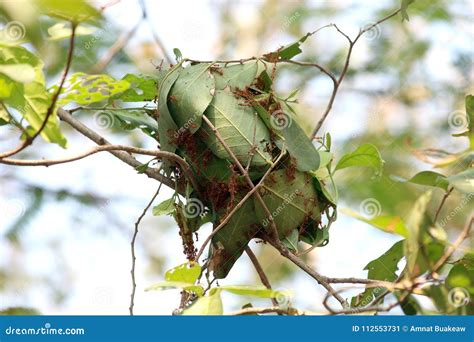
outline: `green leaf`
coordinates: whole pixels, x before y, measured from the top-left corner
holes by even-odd
[[[318,150],[320,163],[319,168],[320,169],[327,167],[332,160],[333,156],[334,155],[330,152],[324,151],[319,151]]]
[[[51,98],[42,84],[36,81],[29,84],[25,85],[25,95],[24,95],[26,103],[22,113],[24,118],[28,121],[33,128],[35,132],[41,127],[51,102]],[[62,147],[66,147],[67,141],[60,131],[58,119],[55,114],[51,116],[41,134],[44,139],[49,142],[53,142],[58,144]]]
[[[355,166],[359,166],[373,168],[378,175],[382,173],[383,163],[384,163],[378,150],[375,146],[369,143],[358,146],[353,152],[352,152],[345,155],[340,159],[335,168],[335,171],[349,167]]]
[[[51,102],[51,96],[47,91],[45,87],[45,81],[43,71],[43,62],[35,55],[24,48],[19,46],[6,46],[0,44],[0,65],[19,65],[23,67],[26,64],[30,66],[25,68],[24,74],[16,74],[15,78],[30,81],[25,84],[17,82],[5,75],[0,73],[0,99],[3,99],[4,104],[17,110],[28,122],[31,126],[30,131],[35,132],[42,126]],[[56,143],[63,147],[67,145],[67,141],[60,131],[59,124],[55,113],[53,112],[46,125],[42,131],[41,135],[46,141]],[[5,70],[17,73],[16,68],[7,67]],[[34,71],[34,76],[32,81],[29,80],[31,78],[31,66]]]
[[[417,313],[422,311],[420,304],[418,302],[414,296],[409,296],[405,298],[400,302],[400,306],[405,315],[416,315]],[[400,296],[397,296],[400,301]]]
[[[465,99],[465,103],[466,113],[468,121],[468,133],[470,141],[470,149],[474,151],[474,96],[472,95],[468,95]]]
[[[405,255],[407,259],[407,270],[409,274],[415,276],[419,274],[421,270],[417,266],[418,257],[420,252],[420,247],[424,242],[425,233],[429,227],[426,217],[426,210],[432,195],[430,190],[419,197],[415,203],[410,213],[406,222],[406,226],[408,230],[408,236],[404,243]]]
[[[321,227],[323,228],[318,227],[317,222],[313,220],[309,220],[309,222],[304,226],[303,231],[298,238],[314,247],[321,247],[326,246],[329,242],[329,227],[328,225]]]
[[[415,184],[431,186],[436,187],[438,187],[442,189],[447,190],[449,183],[444,175],[435,172],[429,171],[423,171],[415,175],[410,179],[407,181]]]
[[[288,175],[286,170],[278,170],[272,172],[264,182],[263,186],[258,190],[261,196],[272,216],[277,228],[280,238],[283,239],[288,236],[308,219],[311,218],[316,221],[320,221],[320,211],[318,199],[316,191],[312,184],[312,177],[306,173],[296,172],[292,175]],[[268,228],[269,224],[267,216],[263,208],[258,201],[254,197],[255,214],[261,225]]]
[[[195,262],[187,262],[171,269],[166,272],[165,277],[166,281],[176,281],[181,282],[190,283],[194,284],[198,279],[201,274],[201,268],[199,264]]]
[[[332,143],[332,139],[330,133],[328,133],[330,132],[326,133],[325,140],[325,144],[328,150],[332,149],[331,148]]]
[[[228,223],[213,236],[211,246],[209,250],[209,268],[217,279],[222,279],[226,277],[232,267],[242,254],[249,242],[257,233],[260,229],[256,218],[252,200],[248,199],[235,213],[230,219]],[[218,212],[218,217],[222,217],[227,212],[226,208],[232,208],[242,199],[237,195],[233,202],[220,204],[222,209]],[[221,220],[221,219],[215,219],[214,229]]]
[[[103,112],[108,113],[109,117],[110,116],[116,117],[122,124],[123,122],[122,128],[129,129],[140,128],[149,135],[152,136],[158,131],[158,127],[157,122],[147,115],[145,111],[135,110],[108,110]]]
[[[182,66],[178,64],[166,74],[159,88],[159,100],[158,105],[159,115],[158,124],[159,138],[161,150],[174,153],[176,149],[175,137],[174,137],[177,131],[177,126],[170,113],[168,105],[168,95],[173,85],[178,78]],[[164,169],[168,174],[169,170],[169,162],[164,162]]]
[[[178,153],[186,159],[192,168],[196,176],[197,182],[205,182],[209,181],[214,182],[227,182],[233,174],[231,170],[231,164],[229,160],[217,158],[207,147],[201,140],[196,138],[193,143],[193,150],[189,151],[179,148]],[[195,138],[194,136],[190,138]]]
[[[299,233],[297,229],[295,229],[287,236],[282,240],[282,242],[291,252],[296,253],[298,250]]]
[[[257,65],[258,61],[253,61],[245,63],[229,66],[220,67],[213,73],[215,80],[215,86],[217,90],[222,90],[229,86],[232,89],[244,89],[249,86],[254,82],[257,72],[258,67]]]
[[[406,20],[409,21],[409,17],[407,13],[407,8],[416,0],[402,0],[401,5],[401,12],[402,20]]]
[[[7,101],[11,103],[12,102],[19,103],[22,101],[21,107],[24,106],[24,86],[20,83],[13,80],[4,74],[0,73],[0,98]],[[14,97],[17,100],[13,100]]]
[[[469,169],[455,175],[447,177],[447,179],[451,185],[455,187],[458,190],[464,193],[469,194],[474,192],[474,168]]]
[[[115,95],[123,92],[130,87],[130,83],[124,80],[117,80],[107,75],[88,75],[84,73],[74,73],[68,80],[68,86],[63,89],[62,91],[60,100],[58,101],[59,105],[65,105],[70,102],[74,102],[80,105],[87,105],[107,100],[111,97]]]
[[[182,314],[185,315],[223,315],[223,305],[221,297],[220,291],[216,291],[208,296],[201,297],[190,307],[184,310]]]
[[[256,146],[255,153],[251,160],[250,166],[263,166],[267,164],[271,164],[271,157],[269,153],[265,151],[265,143],[270,141],[270,134],[264,123],[261,120],[254,112],[252,107],[246,106],[234,96],[231,92],[223,90],[216,91],[211,103],[204,114],[220,134],[222,138],[238,159],[243,165],[247,165],[250,157],[249,153],[253,150],[254,142]],[[216,156],[223,159],[230,159],[230,156],[208,125],[203,125],[203,140]]]
[[[464,266],[465,268],[471,272],[473,272],[474,270],[474,253],[466,253],[461,259],[456,262],[456,264],[460,264]]]
[[[434,285],[428,286],[423,288],[423,292],[432,300],[438,310],[442,313],[447,313],[448,307],[448,299],[449,295],[448,290],[444,284],[440,285]]]
[[[400,240],[393,245],[388,251],[383,254],[378,258],[368,263],[364,269],[364,270],[368,270],[368,279],[374,279],[388,281],[393,281],[397,279],[398,264],[404,255],[403,246],[405,240]]]
[[[465,266],[461,264],[456,264],[450,271],[446,279],[446,285],[450,288],[454,288],[458,287],[463,288],[474,294],[474,273],[469,271]]]
[[[385,281],[395,281],[397,278],[398,264],[404,255],[403,245],[404,247],[404,240],[400,240],[394,244],[391,248],[379,257],[369,262],[364,269],[368,271],[368,279],[373,279]],[[375,288],[368,288],[361,294],[352,298],[351,303],[352,307],[366,306],[370,304],[375,295],[381,294],[382,290],[381,288]]]
[[[196,295],[201,296],[203,296],[204,292],[203,286],[199,285],[195,285],[192,283],[183,282],[175,281],[163,281],[158,283],[157,283],[147,288],[145,291],[163,290],[172,289],[183,289],[183,290],[196,293]]]
[[[143,102],[152,101],[158,93],[158,82],[160,81],[160,77],[164,77],[163,73],[159,73],[159,77],[145,76],[139,76],[131,74],[125,75],[122,79],[130,84],[130,87],[122,93],[113,97],[120,100],[126,102]]]
[[[0,316],[16,316],[27,315],[25,316],[41,315],[41,314],[38,310],[34,308],[24,307],[11,307],[4,309],[0,310]]]
[[[265,287],[261,286],[236,285],[227,285],[225,286],[221,286],[212,290],[217,291],[226,291],[235,294],[245,296],[252,296],[262,298],[271,298],[286,297],[290,297],[292,294],[288,291],[282,291],[269,289]]]
[[[174,52],[176,62],[181,62],[183,58],[182,53],[179,48],[173,48],[173,54]]]
[[[173,213],[175,209],[174,202],[174,198],[170,198],[162,202],[156,206],[154,207],[152,211],[154,216],[168,215],[169,214]]]
[[[401,218],[397,216],[377,216],[373,218],[368,218],[356,212],[349,209],[343,208],[339,210],[345,214],[367,223],[385,232],[393,234],[397,234],[404,237],[408,237],[408,232],[406,227]]]
[[[37,5],[41,12],[50,16],[65,20],[70,21],[77,23],[96,18],[100,17],[100,12],[96,9],[90,5],[84,0],[36,0],[34,5]]]
[[[33,81],[35,77],[35,70],[33,66],[29,64],[0,64],[0,73],[4,74],[14,81],[22,83],[29,83]]]
[[[276,129],[275,128],[274,124],[274,120],[269,112],[261,105],[254,99],[254,101],[252,101],[252,105],[262,121],[271,132],[273,132],[278,139],[284,140],[284,138],[280,130]]]
[[[202,115],[211,102],[215,88],[214,80],[209,70],[211,65],[203,63],[187,67],[181,70],[178,78],[169,92],[168,101],[168,106],[171,114],[176,124],[181,128],[188,130],[193,134],[201,127],[202,119]]]
[[[48,32],[49,36],[48,39],[52,41],[60,40],[70,38],[72,34],[72,28],[65,23],[58,23],[48,28]],[[80,36],[92,34],[97,29],[90,27],[86,27],[80,25],[76,27],[75,33],[75,37]]]
[[[1,103],[0,106],[0,126],[2,126],[7,124],[10,122],[11,118],[10,116],[3,105]]]
[[[318,152],[311,141],[307,136],[303,130],[295,120],[289,119],[288,125],[284,125],[282,132],[289,153],[296,161],[296,168],[300,171],[304,172],[318,169],[320,164],[320,156]],[[289,115],[289,113],[285,113],[285,115]]]
[[[337,205],[338,199],[338,191],[337,187],[329,170],[321,169],[315,172],[309,172],[313,178],[313,184],[316,189],[321,191],[324,195],[332,204]],[[324,171],[324,177],[320,174]]]
[[[313,31],[312,33],[308,33],[297,41],[284,46],[275,51],[264,55],[265,59],[273,63],[275,60],[289,60],[295,56],[303,52],[300,47],[302,43],[306,41],[306,39],[314,33]]]

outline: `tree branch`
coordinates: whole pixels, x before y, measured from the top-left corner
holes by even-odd
[[[454,187],[452,187],[446,191],[435,214],[433,222],[437,222],[437,220],[442,209],[447,199],[454,189]]]
[[[80,133],[94,142],[98,145],[112,145],[106,139],[85,125],[80,121],[76,119],[67,111],[60,107],[57,112],[59,118],[69,124],[73,128]],[[174,181],[163,175],[157,170],[153,168],[147,167],[144,172],[148,177],[157,180],[172,189],[176,188]],[[123,162],[129,165],[135,169],[143,164],[137,160],[128,153],[121,151],[110,151],[110,153]]]
[[[271,285],[265,273],[256,256],[248,245],[247,247],[246,245],[245,250],[246,254],[248,255],[257,272],[262,283],[266,288],[271,289],[272,289]],[[272,302],[274,306],[278,306],[278,302],[275,298],[271,298]]]
[[[471,216],[470,218],[454,243],[447,248],[445,252],[438,261],[437,261],[432,270],[432,274],[436,272],[441,268],[457,249],[466,238],[468,237],[473,224],[474,218],[474,216]]]
[[[312,139],[314,139],[322,126],[324,122],[327,118],[331,110],[339,88],[346,74],[349,67],[351,55],[352,55],[353,48],[356,43],[362,35],[376,26],[381,23],[393,17],[399,13],[401,9],[398,10],[385,17],[381,19],[375,23],[366,27],[366,28],[360,30],[358,34],[353,41],[349,36],[339,29],[337,25],[333,24],[332,26],[342,35],[347,39],[349,43],[349,48],[345,60],[343,69],[337,81],[333,78],[334,85],[332,93],[325,111],[315,127],[311,136]]]
[[[280,243],[276,243],[270,240],[271,241],[267,241],[274,246],[281,254],[283,256],[288,259],[318,282],[322,286],[327,290],[329,294],[333,296],[342,306],[344,308],[348,307],[346,300],[340,296],[334,288],[326,281],[325,277],[320,274],[311,268],[307,265],[298,257],[289,251],[284,245]]]

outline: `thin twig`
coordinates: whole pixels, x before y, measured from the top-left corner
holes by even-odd
[[[67,111],[60,107],[57,112],[59,118],[67,123],[78,132],[97,144],[98,145],[110,145],[112,144],[103,137],[85,125],[80,121],[76,119]],[[153,168],[147,167],[143,172],[150,178],[155,179],[163,183],[172,189],[176,188],[175,182],[167,177],[163,175],[157,170]],[[121,151],[110,151],[110,153],[123,162],[127,164],[136,169],[138,167],[142,166],[142,163],[137,160],[132,156],[128,153]]]
[[[373,24],[361,29],[355,39],[353,40],[346,34],[335,24],[332,25],[337,31],[347,39],[349,46],[347,54],[345,60],[343,69],[337,81],[333,80],[333,91],[330,98],[327,106],[321,118],[318,122],[313,131],[311,138],[314,139],[322,126],[324,122],[327,118],[331,110],[339,88],[346,74],[349,67],[351,55],[355,44],[363,34],[370,30],[379,24],[393,17],[399,13],[400,9],[383,18]]]
[[[433,267],[432,272],[433,273],[437,272],[446,262],[452,255],[457,249],[464,240],[465,239],[469,236],[470,231],[472,227],[474,219],[474,216],[471,216],[469,220],[467,222],[465,226],[453,244],[448,247],[444,253],[436,263]]]
[[[340,296],[334,288],[326,281],[325,277],[320,274],[307,265],[298,257],[289,251],[285,246],[281,244],[277,244],[273,241],[269,241],[284,257],[288,259],[318,282],[322,286],[341,304],[343,308],[346,308],[348,305],[346,300]]]
[[[102,72],[113,59],[128,43],[136,33],[142,22],[146,17],[146,13],[142,8],[142,13],[140,18],[136,24],[132,28],[132,29],[123,35],[109,48],[105,54],[92,68],[92,73],[98,73]]]
[[[271,285],[265,273],[256,256],[248,245],[247,247],[246,245],[245,250],[246,254],[248,255],[257,272],[262,283],[266,288],[271,289],[272,289]],[[271,300],[274,306],[278,306],[278,302],[275,298],[271,298]]]
[[[454,189],[454,187],[452,187],[448,189],[447,190],[445,193],[435,214],[433,222],[437,222],[437,220],[442,209],[447,199]]]
[[[284,308],[276,306],[275,307],[261,308],[250,307],[231,312],[227,315],[256,315],[261,314],[276,313],[280,315],[301,315],[308,314],[305,312],[300,312],[297,310],[293,308]]]
[[[67,163],[79,160],[100,152],[107,151],[109,152],[114,151],[122,151],[130,153],[153,156],[162,159],[167,159],[172,161],[179,165],[194,188],[198,193],[200,188],[194,177],[189,165],[185,160],[176,154],[165,151],[151,150],[135,147],[123,145],[100,145],[94,147],[87,151],[74,156],[62,159],[51,160],[47,159],[41,160],[30,160],[8,159],[9,158],[0,159],[0,164],[3,164],[19,166],[49,166]]]
[[[157,45],[166,61],[170,64],[174,63],[171,57],[168,53],[162,41],[155,31],[153,25],[148,16],[148,11],[147,13],[145,2],[144,0],[140,0],[140,5],[144,14],[144,18],[148,24],[151,34],[156,45]]]
[[[225,141],[219,132],[206,116],[203,116],[203,120],[210,128],[214,133],[221,144],[234,162],[235,163],[251,189],[254,189],[255,187],[248,173],[230,148]],[[255,197],[263,208],[265,215],[269,222],[271,230],[269,232],[272,239],[275,239],[275,241],[279,241],[278,231],[272,215],[269,210],[258,191],[254,191],[253,193]]]
[[[135,269],[136,265],[135,242],[139,231],[139,225],[148,210],[158,195],[161,189],[162,183],[160,183],[157,190],[140,215],[135,223],[135,227],[131,242],[131,254],[132,262],[131,275],[132,287],[130,303],[129,311],[131,316],[135,315],[134,314],[133,310],[134,308],[134,304],[136,287]]]

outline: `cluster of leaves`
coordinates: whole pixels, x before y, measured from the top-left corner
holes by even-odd
[[[160,282],[149,287],[146,291],[172,289],[178,288],[193,294],[194,298],[194,304],[182,311],[183,315],[223,315],[223,305],[221,295],[222,291],[242,296],[248,296],[260,298],[285,298],[287,302],[292,295],[287,291],[279,291],[256,286],[235,285],[231,285],[216,287],[206,291],[200,284],[196,284],[202,276],[202,270],[199,264],[195,262],[188,262],[168,270],[165,275],[165,281]]]
[[[293,249],[300,239],[312,245],[323,245],[327,243],[329,225],[322,224],[320,215],[335,205],[322,191],[316,172],[323,165],[318,151],[297,122],[289,101],[279,98],[273,91],[268,62],[256,59],[243,63],[220,64],[216,63],[193,63],[184,67],[182,61],[167,72],[159,88],[159,114],[158,123],[159,139],[162,150],[177,153],[188,161],[202,189],[192,189],[190,202],[198,198],[211,212],[211,220],[216,227],[250,190],[234,161],[231,154],[247,169],[252,181],[259,181],[268,169],[272,169],[259,191],[274,220],[281,240],[286,242]],[[226,226],[213,237],[210,259],[210,268],[218,279],[225,277],[250,240],[257,236],[269,226],[264,210],[254,198],[243,204],[232,216]],[[284,155],[280,162],[273,164],[279,155]]]
[[[422,194],[414,204],[411,211],[406,219],[396,216],[379,215],[372,218],[367,218],[355,212],[348,210],[343,211],[348,214],[386,232],[398,235],[404,238],[396,243],[380,257],[369,262],[364,269],[368,271],[368,278],[392,282],[397,280],[412,279],[423,276],[429,278],[439,270],[433,269],[442,256],[450,246],[446,230],[446,222],[435,222],[428,212],[428,206],[432,200],[433,189]],[[444,281],[423,287],[421,294],[430,297],[439,312],[447,314],[474,314],[474,307],[469,299],[474,295],[474,286],[473,267],[474,253],[469,249],[451,265]],[[465,137],[469,138],[469,147],[465,150],[458,153],[448,161],[436,166],[443,167],[456,166],[458,173],[447,176],[437,172],[429,171],[422,171],[407,180],[400,179],[399,181],[443,190],[447,194],[454,190],[464,195],[467,204],[471,201],[474,191],[474,170],[471,165],[473,156],[473,143],[474,131],[472,123],[474,116],[474,96],[468,95],[465,100],[466,113],[469,124],[466,130],[453,136]],[[387,289],[370,287],[360,294],[352,298],[351,305],[356,308],[371,305],[374,299]],[[401,307],[407,315],[425,312],[412,295],[403,299]],[[399,272],[400,261],[405,261],[405,267]],[[473,224],[468,220],[467,225]],[[436,265],[440,267],[445,265]]]
[[[52,89],[47,88],[43,71],[44,65],[43,61],[27,49],[18,45],[19,41],[2,38],[0,42],[0,126],[10,123],[22,129],[24,138],[31,136],[41,128],[52,101]],[[95,8],[84,1],[74,1],[40,0],[35,4],[39,15],[45,15],[66,21],[75,26],[86,20],[97,20],[101,15]],[[42,137],[49,142],[56,143],[65,148],[68,140],[60,133],[57,116],[53,113],[41,133]],[[51,38],[69,38],[72,30],[63,23],[59,23],[50,29]],[[25,129],[15,118],[16,112],[30,124]],[[81,28],[77,34],[87,34],[91,32]]]

